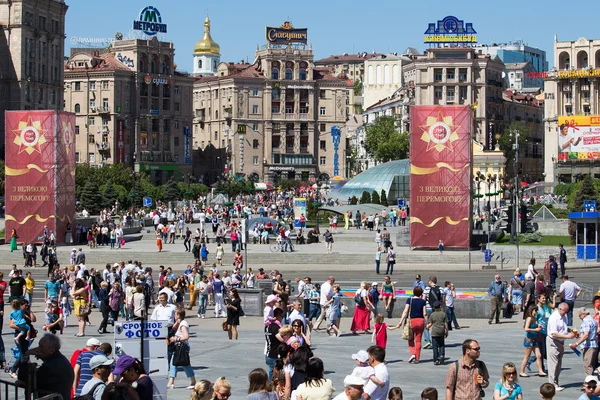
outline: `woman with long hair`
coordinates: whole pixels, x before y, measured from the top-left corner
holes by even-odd
[[[365,334],[370,334],[370,310],[373,306],[369,299],[368,291],[370,287],[369,283],[363,280],[360,287],[356,292],[355,297],[356,306],[350,330],[356,335],[358,330],[364,331]]]
[[[74,306],[74,312],[78,320],[79,332],[74,336],[81,337],[85,336],[85,331],[87,316],[88,315],[82,311],[86,308],[90,306],[90,301],[89,285],[87,285],[83,279],[79,278],[75,282],[72,294]]]
[[[110,313],[114,323],[118,320],[119,313],[121,305],[125,297],[120,282],[115,282],[112,287],[109,293],[109,299]]]
[[[290,356],[288,362],[284,367],[285,381],[285,399],[295,399],[295,391],[300,384],[304,382],[306,376],[307,366],[311,353],[310,349],[307,347],[298,347]]]
[[[189,340],[189,325],[185,318],[185,310],[179,308],[175,313],[175,322],[172,329],[175,330],[175,334],[168,341],[175,346],[184,346],[189,358],[190,349]],[[174,381],[177,375],[177,366],[174,365],[174,353],[170,361],[168,388],[174,388]],[[190,364],[183,366],[181,366],[190,380],[190,384],[186,389],[194,389],[196,382],[195,373]]]
[[[300,384],[296,390],[296,396],[300,397],[304,400],[327,400],[331,399],[332,395],[335,391],[331,379],[324,379],[324,366],[322,360],[319,358],[313,357],[308,361],[304,383]]]
[[[241,308],[241,299],[238,293],[237,289],[234,288],[229,291],[229,297],[226,298],[227,319],[226,323],[227,323],[228,334],[229,340],[238,340],[238,332],[237,327],[239,324],[239,320]]]
[[[18,236],[16,230],[17,229],[12,229],[11,234],[10,247],[10,251],[12,252],[15,250],[17,250],[17,242]]]
[[[522,389],[518,383],[516,367],[512,362],[508,362],[503,365],[502,374],[500,381],[496,383],[494,390],[494,400],[523,400]]]
[[[214,393],[213,386],[210,381],[204,379],[197,382],[194,388],[192,395],[190,396],[190,400],[209,400],[213,397]]]
[[[396,326],[388,329],[392,330],[400,328],[405,322],[410,324],[412,331],[412,336],[408,341],[411,356],[408,361],[410,363],[419,363],[421,352],[421,341],[425,326],[428,322],[428,318],[426,310],[426,301],[422,298],[423,290],[419,285],[413,289],[413,297],[407,300],[402,316],[399,322]]]
[[[264,369],[260,368],[256,368],[250,372],[248,376],[249,384],[247,400],[275,400],[278,398],[272,390],[271,385],[268,379],[268,374]]]
[[[519,376],[524,377],[530,377],[524,372],[532,352],[534,351],[537,359],[536,361],[538,368],[538,375],[543,377],[548,376],[544,372],[542,364],[542,357],[538,343],[538,335],[542,330],[542,325],[538,323],[537,318],[538,310],[539,310],[537,305],[530,305],[526,311],[525,336],[523,343],[524,349],[524,355]]]
[[[231,383],[223,377],[219,377],[215,382],[213,386],[213,396],[211,400],[223,400],[231,398]]]
[[[381,294],[387,315],[387,319],[392,318],[393,307],[393,303],[395,299],[395,283],[391,281],[390,276],[385,275],[384,281],[381,285]]]

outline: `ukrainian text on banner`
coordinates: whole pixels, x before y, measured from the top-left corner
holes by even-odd
[[[6,135],[5,144],[6,149],[5,162],[6,237],[9,241],[12,229],[16,230],[19,237],[18,242],[40,242],[45,229],[55,234],[57,242],[64,242],[67,225],[71,223],[75,212],[74,155],[74,114],[42,110],[41,111],[7,111],[5,130]]]
[[[466,106],[414,106],[411,110],[411,143],[410,160],[411,164],[410,187],[410,246],[416,248],[437,248],[439,240],[443,240],[445,247],[458,248],[467,248],[469,243],[469,220],[471,213],[471,167],[470,108]]]

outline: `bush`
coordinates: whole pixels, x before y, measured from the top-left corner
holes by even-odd
[[[555,186],[554,190],[554,194],[559,195],[568,195],[572,192],[573,186],[572,184],[560,183]]]
[[[376,192],[378,191],[373,191],[371,197],[371,202],[374,204],[380,204],[380,198],[378,193]]]
[[[523,243],[528,243],[541,242],[543,238],[543,235],[539,232],[534,232],[530,233],[525,233],[520,235],[519,238]]]
[[[388,206],[388,202],[386,192],[383,188],[381,191],[380,202],[380,204],[386,207]]]
[[[358,204],[358,198],[356,196],[352,196],[350,203],[351,205],[355,205]]]
[[[370,195],[367,191],[363,191],[360,201],[360,204],[367,204],[371,203],[371,197]]]

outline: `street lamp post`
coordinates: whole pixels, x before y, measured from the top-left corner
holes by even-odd
[[[519,248],[518,227],[519,223],[518,216],[518,208],[520,204],[519,188],[520,184],[519,179],[519,142],[520,132],[517,130],[511,133],[511,136],[515,135],[514,136],[515,141],[513,145],[513,149],[515,150],[515,199],[514,203],[513,210],[515,216],[514,220],[516,224],[513,224],[513,231],[515,235],[516,253],[517,251],[516,260],[516,267],[519,268]]]
[[[319,218],[318,214],[321,203],[320,200],[320,189],[322,185],[322,181],[318,177],[317,179],[316,186],[317,184],[316,198],[314,202],[313,201],[313,205],[316,209],[315,217],[316,219],[316,226],[317,234],[320,234],[319,225]]]

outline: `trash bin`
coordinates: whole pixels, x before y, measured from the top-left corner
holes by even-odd
[[[488,249],[484,250],[484,261],[487,262],[491,262],[492,256],[492,250]]]

